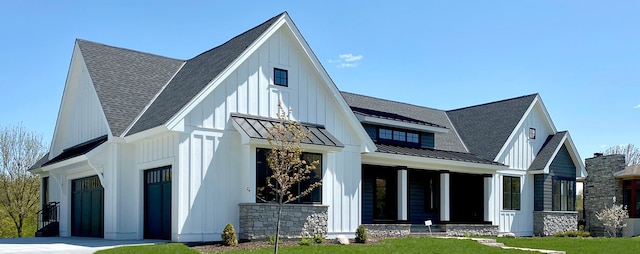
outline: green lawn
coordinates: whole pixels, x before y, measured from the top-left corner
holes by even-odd
[[[547,237],[543,238],[498,238],[497,241],[509,246],[556,250],[566,251],[567,254],[605,253],[640,253],[640,238],[570,238]]]
[[[332,254],[341,253],[398,253],[402,254],[417,253],[522,253],[529,254],[533,252],[510,250],[506,250],[494,247],[485,246],[470,240],[430,238],[400,238],[384,240],[377,244],[353,244],[345,246],[330,244],[306,246],[281,247],[279,252],[285,254],[294,253],[317,254],[324,253]],[[548,237],[544,238],[519,238],[515,239],[505,238],[497,238],[498,242],[502,242],[508,246],[565,251],[569,254],[574,253],[586,254],[591,253],[640,253],[640,238],[563,238]],[[100,254],[123,253],[147,253],[151,254],[196,253],[199,252],[179,243],[139,246],[122,247],[96,252]],[[265,248],[256,250],[239,250],[224,252],[233,254],[248,253],[273,253],[273,248]]]

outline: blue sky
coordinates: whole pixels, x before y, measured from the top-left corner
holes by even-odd
[[[42,134],[45,142],[51,141],[75,39],[79,38],[180,59],[188,59],[219,44],[283,11],[288,12],[340,90],[440,109],[452,109],[539,92],[558,130],[569,130],[583,159],[612,145],[631,143],[640,145],[640,18],[640,1],[441,1],[395,1],[391,2],[365,1],[215,1],[2,1],[0,11],[0,127],[21,123],[27,128]]]

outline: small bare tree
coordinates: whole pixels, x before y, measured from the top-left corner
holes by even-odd
[[[625,219],[629,218],[629,214],[625,206],[621,204],[616,204],[616,197],[613,198],[613,203],[611,207],[606,207],[599,211],[595,213],[597,219],[601,221],[606,230],[610,237],[617,237],[619,232],[622,228],[626,227]]]
[[[319,163],[318,161],[308,162],[302,159],[303,150],[300,143],[308,138],[308,132],[299,122],[289,120],[291,110],[285,111],[279,102],[279,113],[277,114],[278,122],[268,129],[269,135],[268,139],[271,149],[267,157],[268,164],[273,174],[267,178],[267,186],[274,191],[278,208],[277,211],[276,236],[274,249],[274,253],[278,253],[281,214],[283,205],[296,200],[311,193],[313,190],[321,185],[321,180],[310,184],[308,188],[294,193],[293,194],[291,186],[310,179],[310,173]]]
[[[39,197],[39,178],[28,171],[43,155],[45,149],[40,137],[33,132],[27,131],[22,125],[7,127],[0,129],[0,188],[3,190],[0,199],[0,208],[6,212],[13,222],[17,231],[17,236],[22,238],[25,220],[29,219],[37,212]]]
[[[617,154],[621,154],[625,156],[625,159],[628,166],[635,165],[640,165],[640,148],[636,147],[632,144],[628,143],[630,144],[624,145],[620,145],[611,147],[607,149],[604,153],[606,155]]]

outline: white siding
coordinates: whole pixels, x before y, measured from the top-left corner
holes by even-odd
[[[541,107],[541,103],[536,103],[530,113],[526,117],[520,129],[517,130],[514,139],[509,143],[507,148],[501,157],[497,159],[497,161],[510,166],[511,169],[516,169],[527,170],[549,135],[554,134],[550,125],[547,121]],[[536,128],[536,139],[529,139],[529,128]]]
[[[185,117],[185,133],[180,140],[179,202],[178,239],[184,241],[217,240],[226,223],[238,223],[238,203],[255,202],[255,146],[241,145],[240,135],[229,122],[229,115],[234,112],[275,118],[278,108],[278,101],[282,102],[284,107],[293,109],[293,118],[301,121],[325,125],[326,129],[347,146],[343,152],[329,153],[323,151],[323,203],[329,205],[329,234],[353,234],[360,223],[360,185],[361,163],[360,151],[361,143],[355,130],[348,123],[347,110],[340,106],[323,80],[291,33],[286,27],[282,27],[262,45],[210,94]],[[288,87],[273,85],[273,68],[288,69]]]
[[[57,121],[56,130],[52,144],[50,158],[57,156],[65,149],[103,135],[108,134],[108,126],[105,118],[95,90],[86,66],[82,58],[79,50],[76,45],[72,59],[72,61],[65,88],[59,117]]]

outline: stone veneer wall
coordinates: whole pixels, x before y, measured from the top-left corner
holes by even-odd
[[[497,236],[499,231],[499,226],[497,225],[468,224],[443,224],[441,226],[448,236]]]
[[[311,235],[319,234],[325,236],[328,230],[327,226],[328,218],[328,206],[316,204],[285,204],[282,209],[280,229],[281,236],[285,238],[301,238],[303,229]],[[277,204],[273,203],[243,203],[239,205],[240,214],[239,219],[239,239],[265,239],[275,234],[277,219]]]
[[[584,193],[584,206],[586,226],[586,230],[590,232],[592,236],[604,236],[605,234],[602,224],[595,216],[595,212],[612,205],[612,198],[616,196],[616,203],[622,203],[622,181],[614,178],[614,173],[625,169],[625,159],[623,155],[605,155],[596,154],[596,157],[585,159],[585,165],[588,175],[585,180]]]
[[[577,212],[573,211],[534,211],[533,215],[534,231],[534,235],[539,236],[550,236],[555,235],[555,233],[568,231],[569,230],[577,230],[578,220],[578,216]]]
[[[365,227],[369,236],[376,238],[399,237],[403,237],[409,235],[411,230],[411,224],[364,224]]]

